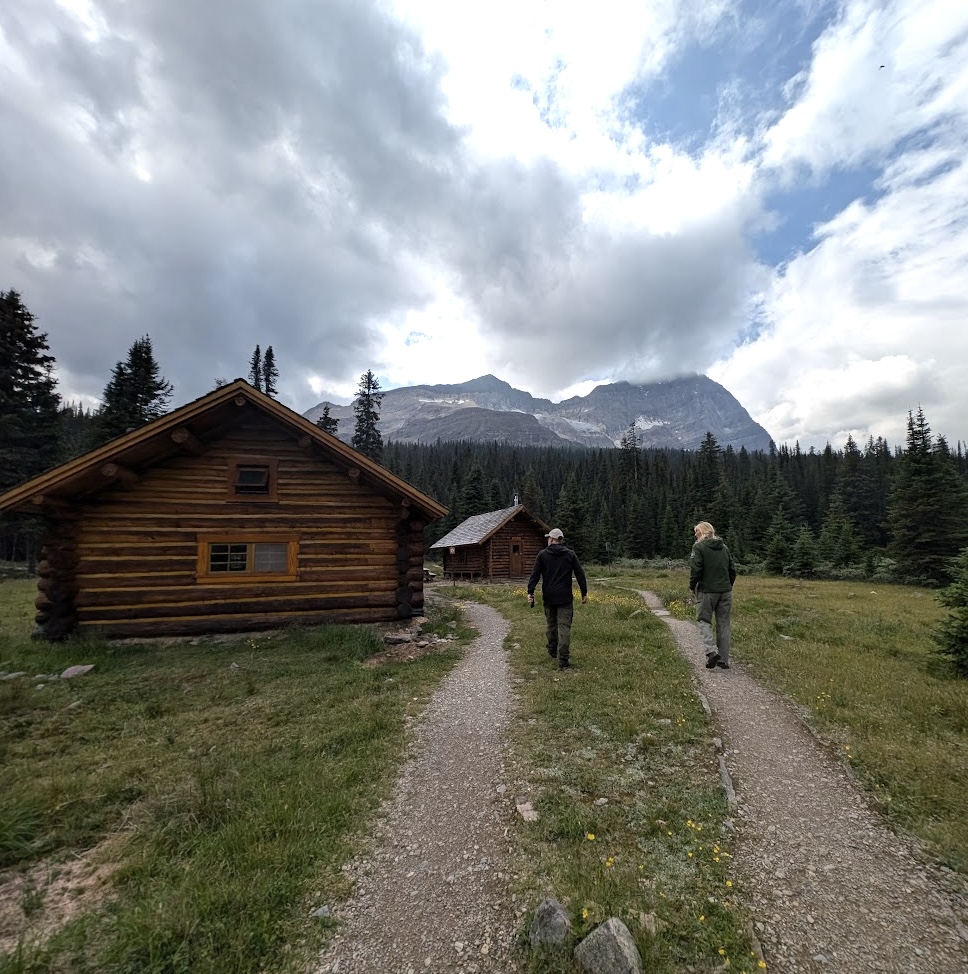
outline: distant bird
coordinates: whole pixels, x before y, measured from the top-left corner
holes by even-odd
[[[882,69],[886,66],[883,64],[882,63],[879,67],[879,69]]]

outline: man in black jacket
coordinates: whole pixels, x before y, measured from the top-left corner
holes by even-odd
[[[546,536],[548,544],[537,557],[527,585],[529,605],[534,606],[534,593],[539,577],[542,581],[542,597],[546,621],[546,634],[548,654],[553,658],[557,658],[559,669],[569,668],[571,627],[573,619],[573,600],[572,573],[578,582],[582,603],[587,603],[587,586],[585,574],[574,551],[565,546],[563,532],[555,527]]]

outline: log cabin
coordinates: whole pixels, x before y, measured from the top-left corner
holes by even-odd
[[[503,580],[528,577],[539,551],[547,545],[545,537],[550,528],[520,504],[512,507],[470,517],[432,545],[430,550],[442,557],[443,573],[445,577],[494,580]]]
[[[240,632],[330,622],[371,622],[408,619],[423,609],[424,526],[448,513],[445,507],[315,425],[240,379],[0,495],[0,511],[30,512],[45,518],[36,603],[37,636],[57,641],[73,634],[119,638]]]

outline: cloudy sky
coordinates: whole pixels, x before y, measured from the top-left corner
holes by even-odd
[[[385,387],[464,380],[491,372],[521,389],[557,400],[615,380],[653,381],[699,371],[722,383],[780,443],[820,446],[881,435],[902,444],[907,411],[922,406],[935,432],[968,439],[968,4],[954,0],[487,0],[4,0],[0,14],[0,289],[16,288],[48,336],[64,397],[93,402],[134,340],[148,333],[178,405],[211,390],[217,378],[245,376],[253,347],[272,345],[281,371],[280,399],[301,412],[325,398],[348,403],[361,373],[372,368]]]

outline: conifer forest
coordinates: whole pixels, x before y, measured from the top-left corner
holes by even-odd
[[[783,445],[762,453],[721,447],[710,433],[697,451],[641,449],[634,424],[614,449],[527,447],[493,443],[441,442],[431,445],[373,441],[367,455],[450,508],[449,516],[427,528],[429,545],[469,516],[522,503],[545,523],[562,528],[567,542],[587,564],[623,559],[686,558],[697,520],[710,520],[745,569],[807,577],[853,577],[947,585],[958,553],[968,545],[968,456],[960,439],[953,448],[945,436],[934,432],[919,408],[908,414],[906,443],[892,446],[880,437],[807,451]],[[60,400],[54,376],[55,359],[19,293],[0,291],[0,493],[167,411],[173,391],[155,359],[149,336],[138,339],[111,372],[98,411]],[[34,519],[0,515],[0,560],[35,560],[40,529]],[[278,374],[269,348],[263,358],[257,346],[252,360],[263,374],[266,392],[274,392]],[[378,421],[379,385],[368,371],[372,394],[357,424]]]

